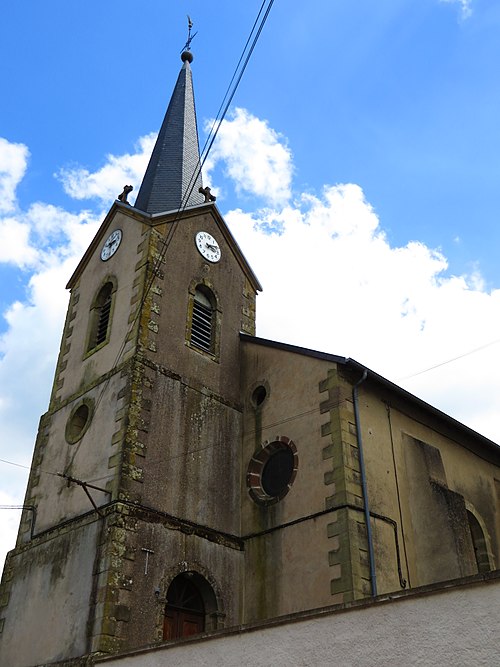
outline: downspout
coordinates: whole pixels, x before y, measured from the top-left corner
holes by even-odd
[[[363,495],[365,520],[367,533],[369,560],[370,577],[372,597],[376,597],[377,593],[376,574],[372,534],[370,518],[370,513],[366,479],[366,472],[364,460],[359,412],[358,401],[358,387],[367,379],[368,371],[365,367],[362,377],[353,387],[352,392],[358,448],[361,480]]]

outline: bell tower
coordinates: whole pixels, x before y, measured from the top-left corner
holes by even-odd
[[[243,547],[240,538],[240,503],[242,407],[240,403],[240,332],[255,334],[255,297],[260,286],[202,181],[191,70],[192,54],[187,50],[158,138],[134,206],[130,205],[125,194],[115,201],[68,284],[70,299],[49,407],[40,422],[17,543],[6,559],[0,602],[0,663],[14,667],[61,662],[95,653],[110,653],[240,622]]]

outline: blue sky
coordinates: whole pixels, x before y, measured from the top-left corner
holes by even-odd
[[[470,17],[464,19],[461,3],[426,0],[289,1],[276,2],[235,102],[265,119],[288,139],[294,155],[297,189],[315,189],[325,182],[359,182],[396,244],[410,237],[444,249],[458,273],[479,261],[486,280],[494,282],[499,278],[498,264],[489,249],[499,240],[496,205],[499,180],[500,130],[498,120],[500,85],[498,77],[500,6],[492,0],[472,0]],[[24,207],[36,198],[73,208],[52,174],[74,161],[95,170],[108,153],[119,154],[130,150],[138,136],[157,129],[178,64],[177,53],[184,40],[186,11],[192,15],[199,33],[194,42],[196,93],[201,116],[214,115],[260,2],[219,2],[213,7],[194,1],[136,3],[128,0],[85,3],[85,9],[73,2],[10,2],[4,14],[0,52],[4,67],[0,128],[4,137],[27,144],[31,153],[30,168],[17,193]]]
[[[499,361],[500,295],[498,196],[500,181],[500,80],[500,6],[492,0],[309,0],[277,0],[207,166],[205,181],[217,191],[218,205],[265,288],[258,302],[258,334],[355,358],[489,436],[500,441],[499,408],[500,383],[490,370]],[[261,1],[236,3],[223,0],[210,6],[197,0],[133,2],[129,0],[89,0],[83,5],[65,0],[20,1],[4,7],[0,37],[0,58],[4,64],[0,110],[0,458],[28,466],[39,416],[46,408],[66,305],[64,284],[114,198],[129,180],[138,188],[154,133],[158,130],[181,64],[178,56],[186,38],[186,13],[195,21],[193,72],[200,132],[217,111]],[[0,504],[22,503],[26,470],[0,463]],[[288,266],[289,288],[285,293],[275,262]],[[420,372],[461,357],[432,371]]]

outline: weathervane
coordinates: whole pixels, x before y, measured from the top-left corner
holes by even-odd
[[[193,26],[193,22],[190,17],[191,16],[187,15],[188,23],[188,37],[186,43],[181,52],[186,51],[190,51],[191,42],[197,34],[197,32],[191,35],[191,31]]]

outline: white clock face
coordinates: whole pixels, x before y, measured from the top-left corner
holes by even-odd
[[[217,242],[211,234],[201,231],[196,234],[195,239],[196,247],[204,258],[213,263],[215,263],[219,261],[221,257],[221,250]]]
[[[117,229],[111,233],[105,242],[102,248],[100,256],[102,261],[106,261],[112,257],[118,249],[122,239],[122,231],[119,229]]]

